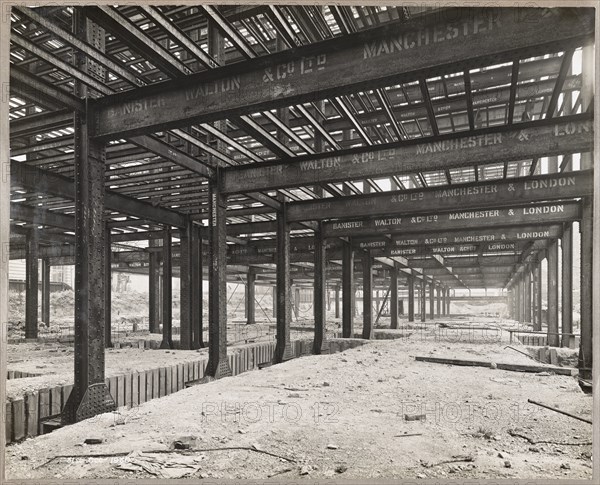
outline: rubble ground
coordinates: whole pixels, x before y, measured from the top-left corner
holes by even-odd
[[[313,479],[337,477],[345,479],[386,478],[548,478],[591,479],[591,425],[526,402],[529,398],[591,420],[592,397],[581,393],[576,378],[546,373],[524,373],[477,367],[461,367],[415,361],[414,356],[420,355],[523,364],[536,363],[526,356],[504,348],[508,343],[503,333],[501,338],[479,337],[476,332],[461,336],[435,333],[436,325],[429,325],[430,331],[392,340],[374,340],[366,345],[337,354],[304,357],[260,370],[196,386],[130,409],[125,408],[6,447],[6,475],[12,479],[57,478],[179,478],[262,479],[275,476],[287,479]],[[121,455],[104,457],[58,458],[45,463],[57,455],[116,454]],[[479,325],[498,325],[497,319],[478,318]],[[101,444],[85,445],[88,438],[101,439]]]

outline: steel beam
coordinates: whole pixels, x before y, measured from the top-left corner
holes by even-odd
[[[517,126],[506,126],[476,129],[467,134],[455,133],[427,137],[364,148],[341,150],[334,155],[324,154],[297,157],[292,160],[254,164],[227,168],[224,172],[224,190],[228,193],[238,193],[253,190],[262,190],[363,179],[376,175],[380,177],[477,165],[484,159],[487,163],[510,161],[536,157],[591,151],[593,147],[593,124],[590,114],[581,114],[546,120],[521,123]]]
[[[326,270],[327,266],[326,247],[326,242],[319,229],[315,233],[314,268],[314,303],[314,319],[315,323],[313,349],[313,354],[321,354],[326,340],[326,305],[327,299]]]
[[[74,200],[76,195],[74,183],[72,179],[20,162],[11,161],[11,183],[16,186],[22,187],[28,190],[44,193],[68,199]],[[145,202],[108,190],[105,194],[105,207],[109,209],[156,222],[181,227],[185,225],[185,218],[180,214],[171,210],[154,206]]]
[[[221,191],[220,176],[216,182],[210,182],[209,211],[210,242],[209,259],[210,263],[209,270],[209,359],[205,374],[216,379],[232,375],[227,355],[227,291],[226,268],[227,263],[226,254],[226,214],[227,198]]]
[[[502,207],[514,205],[516,200],[520,203],[565,199],[591,195],[593,188],[592,171],[581,171],[568,173],[519,178],[506,181],[496,181],[461,184],[454,184],[449,187],[386,192],[364,195],[340,197],[315,201],[303,201],[290,203],[288,210],[290,222],[310,220],[349,218],[403,214],[414,214],[432,212],[443,206],[444,210],[465,210],[471,208]]]
[[[594,19],[593,9],[560,9],[559,13],[542,9],[526,10],[537,21],[528,23],[527,35],[523,32],[522,23],[509,8],[494,9],[493,15],[483,9],[458,8],[454,10],[451,21],[443,19],[435,12],[402,22],[391,22],[386,25],[261,57],[166,82],[159,87],[151,86],[99,100],[95,107],[97,115],[95,135],[109,139],[140,133],[150,133],[163,129],[236,116],[353,92],[366,88],[371,89],[441,74],[511,60],[525,48],[530,56],[547,53],[553,49],[579,46],[593,41]],[[226,24],[217,22],[222,30]]]
[[[581,217],[580,202],[561,202],[557,203],[538,204],[509,208],[459,211],[455,212],[403,217],[374,218],[345,221],[326,221],[323,226],[325,237],[359,236],[381,234],[412,233],[430,231],[441,231],[471,228],[478,228],[540,224],[553,224],[577,220]]]

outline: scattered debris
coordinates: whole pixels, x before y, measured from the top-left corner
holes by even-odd
[[[299,474],[302,476],[307,475],[310,473],[310,469],[309,467],[305,465],[306,466],[301,467]]]
[[[426,420],[426,414],[412,415],[405,414],[404,417],[405,421],[419,421]]]
[[[542,440],[536,441],[529,437],[514,430],[510,429],[509,428],[508,432],[511,436],[523,438],[533,445],[538,444],[550,444],[570,446],[577,446],[592,445],[592,441],[584,442],[560,442],[556,441]],[[539,452],[539,449],[530,447],[530,451]]]
[[[592,421],[575,415],[558,409],[542,403],[535,401],[531,399],[528,399],[528,402],[539,406],[573,418],[592,425]]]
[[[329,449],[333,450],[337,450],[339,447],[336,445],[332,444],[328,444],[326,448]]]
[[[340,474],[346,472],[348,470],[347,466],[343,465],[338,465],[335,470],[335,472]]]
[[[404,433],[406,434],[394,435],[394,437],[405,437],[418,436],[422,436],[422,433],[410,433],[412,434]]]
[[[421,465],[427,468],[438,466],[444,464],[460,462],[473,462],[474,460],[473,456],[469,455],[453,455],[451,460],[446,460],[432,464],[425,461],[421,461]]]
[[[292,468],[285,468],[281,470],[268,475],[267,474],[267,478],[271,478],[278,475],[289,472],[293,470]]]
[[[567,463],[563,463],[560,465],[560,469],[570,470],[571,468],[569,464]]]
[[[100,438],[88,438],[83,442],[87,445],[91,445],[100,444],[104,441]]]
[[[512,465],[510,461],[506,460],[504,462],[504,467],[507,468],[512,468]]]

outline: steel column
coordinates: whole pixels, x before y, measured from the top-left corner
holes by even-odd
[[[149,329],[150,333],[160,333],[159,327],[160,321],[160,282],[160,253],[157,251],[151,251],[149,255]],[[157,247],[159,241],[155,239],[149,239],[149,248]]]
[[[227,286],[226,273],[227,269],[226,216],[227,197],[221,192],[220,179],[221,175],[218,171],[218,179],[210,183],[209,206],[210,236],[209,296],[209,359],[205,375],[217,378],[231,376],[231,369],[227,356]]]
[[[186,227],[180,231],[180,256],[179,260],[180,276],[180,348],[183,350],[191,350],[193,347],[192,324],[192,311],[193,287],[192,283],[194,270],[192,256],[194,239],[192,233],[192,220],[188,218]]]
[[[580,376],[584,379],[591,379],[592,375],[593,353],[592,341],[593,335],[593,261],[592,257],[593,245],[593,213],[592,198],[583,198],[582,219],[580,223],[581,241],[581,265],[580,274],[581,279],[580,288],[581,308],[580,312],[581,316],[580,331],[580,349],[578,365]]]
[[[106,234],[103,216],[104,209],[106,154],[104,145],[90,138],[89,129],[93,121],[89,113],[76,112],[74,116],[75,215],[75,339],[74,386],[64,407],[61,419],[64,424],[72,423],[92,417],[98,414],[115,410],[116,405],[105,383],[105,328],[106,318],[104,304],[105,292]],[[82,9],[73,9],[73,29],[77,37],[92,44],[99,50],[104,50],[104,31],[85,18]],[[75,68],[88,73],[90,65],[85,56],[75,50],[74,57]],[[85,99],[88,95],[86,86],[76,80],[74,95]]]
[[[425,322],[426,320],[426,282],[424,277],[421,281],[419,296],[421,322]]]
[[[399,312],[398,305],[398,271],[396,267],[390,268],[390,306],[391,322],[390,326],[393,330],[398,328],[398,316]]]
[[[548,283],[547,287],[548,297],[548,329],[547,342],[549,346],[555,347],[559,347],[558,308],[558,240],[553,240],[550,244],[548,250],[548,270],[547,279]]]
[[[429,300],[430,306],[430,318],[432,321],[435,317],[435,313],[434,308],[435,301],[434,282],[432,281],[429,286],[429,296],[430,302]]]
[[[534,330],[538,331],[542,331],[542,264],[542,259],[540,259],[537,264],[536,270],[538,285],[536,291],[535,300],[536,298],[537,313],[536,318],[534,324]]]
[[[322,223],[319,223],[319,228],[315,232],[314,265],[314,316],[315,324],[313,350],[313,354],[321,354],[325,343],[326,335],[326,264],[326,242],[322,235],[321,229]]]
[[[436,287],[436,316],[439,318],[441,315],[441,289],[438,285],[438,287]]]
[[[25,339],[36,339],[38,336],[38,294],[39,272],[39,263],[38,259],[39,246],[38,233],[37,228],[32,228],[28,230],[26,237],[26,285],[25,318]]]
[[[531,310],[531,302],[532,298],[531,285],[531,274],[530,267],[526,266],[525,270],[526,270],[524,278],[524,321],[528,323],[532,323]]]
[[[340,286],[338,283],[335,288],[335,319],[340,318]]]
[[[255,316],[255,290],[256,272],[252,267],[248,269],[247,277],[246,296],[245,300],[246,316],[248,325],[252,325],[256,323]]]
[[[192,225],[192,232],[194,239],[192,243],[193,253],[193,285],[192,298],[193,302],[192,311],[192,331],[193,347],[197,349],[205,347],[203,335],[203,288],[204,284],[203,275],[203,253],[202,232],[200,226]]]
[[[352,338],[354,335],[353,327],[354,319],[354,249],[348,244],[343,246],[342,275],[342,337],[347,338]]]
[[[49,328],[50,320],[50,302],[51,284],[50,275],[51,267],[50,262],[47,258],[43,258],[42,261],[41,277],[42,281],[42,295],[41,310],[42,320]]]
[[[172,235],[170,226],[166,226],[164,230],[163,241],[163,271],[162,278],[163,282],[162,307],[162,341],[160,347],[162,349],[173,349],[172,332]]]
[[[372,259],[369,251],[365,251],[362,257],[363,283],[363,322],[362,339],[371,339],[373,335],[373,282]]]
[[[410,274],[407,279],[408,289],[408,322],[414,322],[415,311],[415,296],[414,275]]]
[[[562,299],[561,303],[562,311],[562,331],[561,347],[569,347],[570,336],[568,334],[573,334],[573,297],[572,293],[573,289],[573,277],[572,273],[573,257],[572,251],[573,247],[572,240],[572,223],[565,223],[563,234],[561,241],[562,268]]]
[[[522,292],[522,286],[521,279],[522,278],[518,277],[516,282],[515,301],[515,311],[516,309],[515,319],[519,322],[523,321],[522,320],[521,308]]]
[[[285,203],[283,209],[277,213],[277,267],[276,271],[277,289],[277,325],[276,346],[273,361],[275,363],[280,363],[293,357],[292,353],[290,337],[291,306],[290,283],[290,227],[287,221]]]
[[[111,230],[108,224],[105,221],[105,235],[106,239],[105,244],[105,267],[104,296],[105,318],[105,347],[113,347],[112,338],[112,269],[111,262],[112,258],[111,241]]]
[[[450,289],[448,289],[447,305],[447,309],[446,313],[449,317],[450,313],[450,306],[451,302],[450,293]]]

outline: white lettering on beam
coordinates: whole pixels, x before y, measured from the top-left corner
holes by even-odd
[[[335,223],[333,224],[333,228],[334,230],[343,229],[351,229],[360,228],[364,225],[362,221],[357,221],[355,222],[345,222]]]
[[[215,94],[219,94],[239,90],[240,88],[240,76],[234,76],[226,78],[220,80],[216,80],[212,82],[206,82],[185,91],[186,102],[187,101],[195,100],[201,97]]]
[[[402,32],[391,37],[380,39],[364,44],[363,53],[363,58],[366,59],[397,53],[402,51],[444,42],[461,37],[466,37],[493,30],[499,27],[499,21],[491,15],[486,18],[481,18],[471,19],[460,22],[449,23],[443,26],[439,25],[406,32]]]
[[[306,161],[300,162],[300,170],[304,172],[305,171],[311,171],[316,170],[337,168],[340,167],[341,157],[333,157],[320,160]]]
[[[536,180],[528,182],[524,182],[524,189],[527,190],[543,189],[559,187],[572,186],[576,186],[576,181],[575,177],[562,177],[558,178],[546,179],[540,180]]]
[[[459,139],[446,140],[417,145],[416,150],[417,155],[432,153],[437,153],[467,149],[486,146],[491,146],[504,143],[503,142],[501,133],[495,133],[493,134],[489,134],[459,138]]]
[[[485,210],[483,211],[473,211],[454,213],[449,214],[449,220],[475,219],[483,218],[496,217],[500,215],[500,210]]]
[[[468,187],[445,189],[440,190],[434,194],[434,198],[457,197],[468,195],[477,195],[484,194],[497,193],[499,188],[495,185],[483,185],[485,186]]]
[[[523,214],[530,215],[546,214],[555,213],[560,213],[564,212],[564,205],[557,205],[555,206],[528,207],[523,208]]]
[[[160,108],[166,106],[166,104],[163,98],[158,97],[145,100],[139,100],[130,102],[123,105],[121,114],[125,115],[143,111],[145,111],[148,109]]]
[[[571,122],[564,124],[556,124],[554,128],[554,136],[565,136],[577,134],[588,133],[592,132],[592,121],[581,121],[579,122]]]

